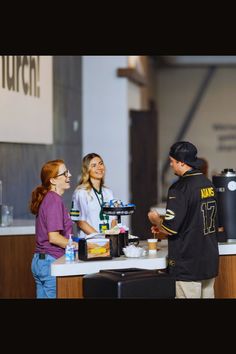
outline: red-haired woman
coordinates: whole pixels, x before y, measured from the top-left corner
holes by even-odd
[[[32,192],[30,207],[32,214],[36,215],[36,247],[31,266],[32,271],[36,284],[36,294],[37,298],[56,298],[56,277],[51,276],[51,263],[60,257],[64,255],[66,246],[68,243],[69,235],[72,234],[72,221],[66,208],[63,202],[62,196],[65,191],[70,188],[70,179],[71,175],[63,160],[55,160],[46,162],[42,167],[41,172],[41,185],[37,186]],[[77,243],[74,243],[77,249]]]

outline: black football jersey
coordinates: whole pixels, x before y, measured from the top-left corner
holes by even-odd
[[[168,267],[170,274],[174,275],[176,280],[189,281],[198,281],[215,277],[218,273],[219,255],[217,237],[218,224],[217,209],[217,201],[216,190],[212,183],[207,177],[197,170],[192,170],[187,172],[176,182],[169,188],[166,209],[166,214],[162,226],[170,235],[168,238]]]

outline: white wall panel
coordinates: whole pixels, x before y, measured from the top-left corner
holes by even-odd
[[[52,83],[53,76],[52,71],[52,56],[0,56],[0,142],[24,143],[49,144],[53,144],[53,118]]]

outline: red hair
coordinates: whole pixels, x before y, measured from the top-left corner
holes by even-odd
[[[65,163],[64,162],[64,161],[60,159],[56,159],[58,160],[54,160],[46,162],[42,167],[41,172],[41,180],[42,184],[36,187],[32,192],[30,204],[30,210],[32,214],[37,215],[41,203],[47,193],[51,188],[51,184],[50,179],[56,177],[58,173],[60,165]]]

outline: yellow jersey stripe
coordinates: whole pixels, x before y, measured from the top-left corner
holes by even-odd
[[[168,228],[162,224],[161,226],[167,231],[172,233],[173,234],[177,234],[177,232]]]
[[[199,173],[187,174],[181,177],[188,177],[192,176],[201,175],[202,173],[201,172]]]

